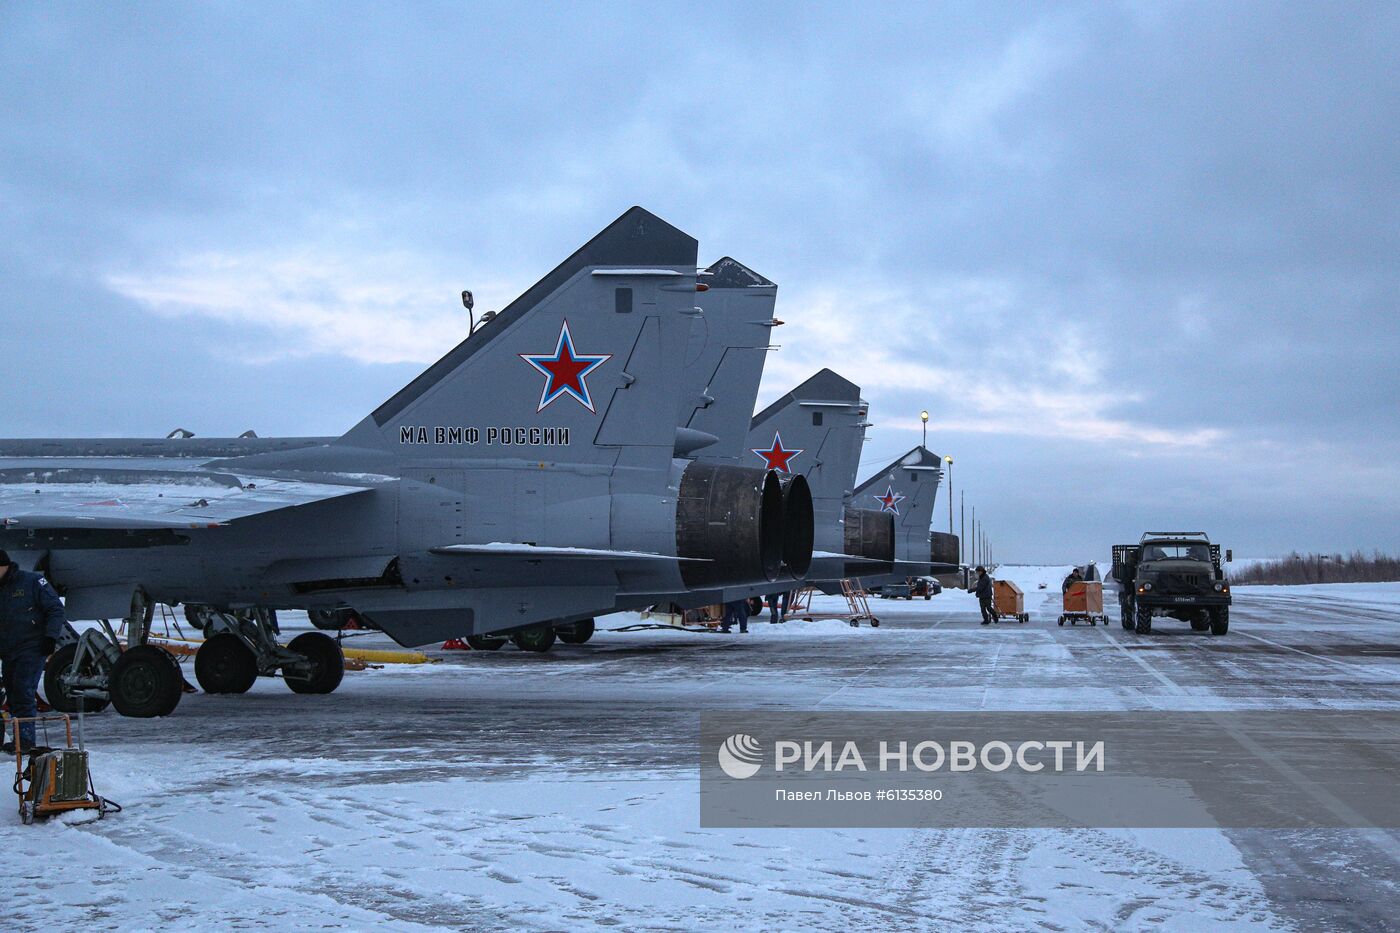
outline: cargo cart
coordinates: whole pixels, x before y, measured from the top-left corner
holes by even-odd
[[[1076,581],[1063,594],[1063,612],[1057,623],[1062,627],[1067,621],[1072,625],[1085,620],[1091,625],[1101,622],[1106,624],[1107,618],[1104,613],[1103,594],[1103,584],[1099,581]]]

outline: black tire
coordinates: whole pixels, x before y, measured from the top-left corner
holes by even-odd
[[[566,644],[575,645],[583,644],[589,641],[595,632],[595,622],[593,618],[589,618],[572,623],[555,627],[555,632],[559,639]]]
[[[519,650],[541,653],[546,652],[552,648],[556,640],[555,630],[551,624],[541,624],[517,631],[510,636],[512,641]]]
[[[288,650],[304,656],[312,663],[309,674],[294,674],[284,669],[283,676],[288,687],[294,692],[302,694],[328,694],[337,689],[344,677],[344,655],[340,645],[335,639],[320,632],[305,632],[292,640],[287,646]]]
[[[492,651],[497,650],[509,641],[509,638],[487,635],[468,635],[464,640],[470,649],[477,651]]]
[[[1124,630],[1133,631],[1135,627],[1133,609],[1131,604],[1125,604],[1120,607],[1121,626]]]
[[[1209,624],[1210,630],[1212,636],[1222,636],[1227,634],[1229,625],[1229,612],[1228,607],[1220,607],[1211,611]]]
[[[114,709],[121,715],[136,718],[154,718],[169,715],[177,707],[183,691],[183,679],[180,668],[174,657],[161,648],[148,644],[135,646],[122,653],[112,668],[108,688]]]
[[[1210,628],[1214,612],[1209,610],[1200,610],[1191,617],[1190,624],[1192,631],[1204,631]]]
[[[196,679],[202,689],[208,694],[241,694],[247,692],[255,682],[258,675],[256,655],[239,637],[227,632],[215,634],[201,645],[196,654],[194,664]]]
[[[1063,627],[1065,623],[1065,617],[1062,615],[1058,620],[1058,625]]]
[[[1150,634],[1152,625],[1151,609],[1139,606],[1136,611],[1135,632],[1140,635],[1145,635]]]
[[[108,701],[90,698],[72,698],[63,690],[60,679],[71,668],[76,654],[77,644],[72,643],[56,650],[47,660],[43,678],[45,700],[58,712],[74,714],[80,710],[85,713],[96,713],[106,709]]]
[[[869,620],[871,627],[879,627],[880,623],[879,619],[872,616]]]

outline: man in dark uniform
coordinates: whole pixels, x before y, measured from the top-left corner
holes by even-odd
[[[979,603],[983,625],[991,624],[996,618],[992,608],[993,594],[992,580],[983,566],[979,566],[975,569],[978,575],[974,591]]]
[[[725,611],[720,630],[728,634],[732,631],[732,625],[737,622],[739,624],[741,633],[747,633],[748,621],[750,617],[750,605],[748,599],[736,599],[725,604]]]
[[[53,588],[43,576],[37,573],[20,570],[5,551],[0,550],[0,667],[12,717],[21,718],[37,716],[35,696],[46,658],[53,652],[66,624],[63,606]],[[36,739],[35,723],[20,723],[21,751],[34,746]],[[3,749],[13,755],[14,749],[8,734]]]
[[[1075,567],[1067,577],[1062,581],[1062,593],[1067,593],[1075,583],[1081,582],[1085,579],[1081,572],[1080,568]]]

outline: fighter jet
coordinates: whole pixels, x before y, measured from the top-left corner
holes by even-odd
[[[904,580],[906,576],[942,572],[942,559],[948,547],[947,536],[941,536],[935,545],[930,528],[937,491],[943,474],[942,458],[919,445],[875,473],[854,491],[854,503],[890,515],[894,524],[894,558],[900,562],[894,573],[883,577],[861,578],[868,587]]]
[[[58,706],[113,704],[124,715],[165,716],[179,700],[179,671],[166,653],[146,643],[154,603],[195,604],[211,611],[195,671],[206,691],[242,692],[259,673],[280,672],[295,691],[328,693],[339,684],[343,660],[335,640],[313,631],[281,647],[266,612],[281,608],[357,611],[405,646],[608,612],[630,593],[680,592],[702,586],[759,585],[777,578],[786,555],[811,551],[811,522],[774,471],[675,458],[694,438],[677,432],[684,385],[674,376],[697,318],[697,242],[641,207],[629,210],[343,436],[315,444],[258,439],[134,441],[22,440],[0,442],[0,545],[46,574],[64,596],[72,619],[127,619],[129,648],[118,653],[111,630],[90,629],[51,659],[45,694]]]

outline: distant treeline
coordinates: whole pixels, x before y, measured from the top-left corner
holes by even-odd
[[[1295,552],[1284,558],[1256,563],[1231,573],[1231,582],[1236,585],[1249,584],[1282,585],[1327,583],[1400,581],[1400,558],[1384,555],[1377,552],[1369,556],[1358,551],[1348,555],[1325,555],[1317,554],[1301,555]]]

